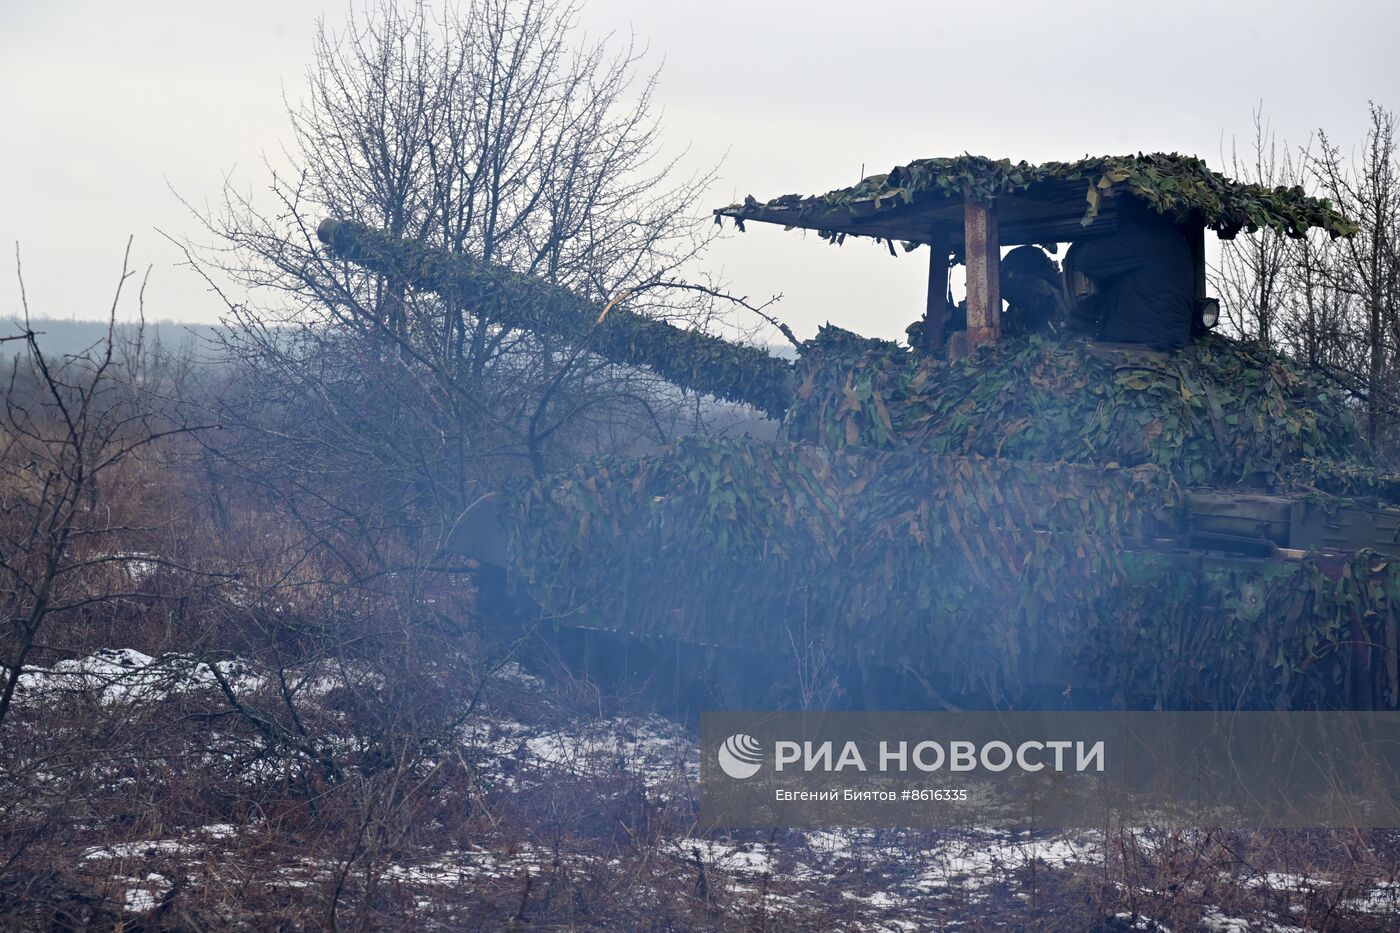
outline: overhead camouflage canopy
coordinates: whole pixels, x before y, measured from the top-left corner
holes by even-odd
[[[1189,155],[1159,154],[1090,157],[1071,162],[1048,162],[1037,165],[970,155],[922,159],[866,178],[856,185],[813,196],[787,195],[763,203],[752,198],[714,211],[717,220],[728,217],[739,223],[752,220],[815,230],[835,243],[852,234],[915,244],[928,243],[931,228],[946,226],[955,245],[961,238],[964,198],[997,204],[1001,245],[1068,241],[1113,231],[1115,198],[1126,193],[1183,223],[1201,223],[1227,240],[1241,232],[1268,228],[1297,238],[1316,227],[1334,236],[1351,235],[1357,228],[1325,200],[1312,197],[1299,187],[1267,187],[1235,181],[1210,169],[1203,160]]]
[[[1272,188],[1237,182],[1211,170],[1202,160],[1188,155],[1158,154],[1088,158],[1035,165],[970,155],[918,160],[819,196],[787,195],[764,203],[752,198],[714,211],[717,224],[728,217],[741,227],[750,220],[818,231],[819,236],[839,245],[848,236],[865,236],[886,242],[893,254],[897,241],[908,251],[926,243],[930,248],[929,282],[921,349],[942,352],[948,255],[961,252],[967,267],[967,337],[970,345],[996,342],[1000,336],[1001,298],[999,288],[1000,251],[1003,246],[1068,242],[1113,234],[1118,227],[1122,195],[1139,201],[1183,227],[1192,252],[1197,302],[1207,297],[1203,230],[1212,229],[1225,239],[1266,228],[1297,238],[1318,227],[1335,237],[1354,234],[1357,227],[1325,201],[1310,196],[1300,188]]]

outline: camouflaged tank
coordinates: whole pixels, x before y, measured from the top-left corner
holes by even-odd
[[[951,359],[941,343],[923,351],[826,327],[791,360],[631,314],[622,300],[603,310],[559,288],[349,222],[325,221],[318,233],[333,255],[426,291],[451,292],[488,310],[494,321],[575,341],[608,360],[646,367],[685,389],[748,405],[779,422],[778,439],[691,437],[649,457],[597,461],[502,493],[462,517],[455,540],[471,557],[505,568],[511,583],[553,620],[691,651],[705,677],[759,677],[799,694],[833,670],[858,703],[874,684],[900,683],[902,705],[960,701],[1045,704],[1109,702],[1174,707],[1395,708],[1400,702],[1400,479],[1377,469],[1345,396],[1285,358],[1210,333],[1171,353],[1048,334],[1004,339],[997,332],[996,262],[1003,246],[1112,236],[1115,200],[1138,197],[1202,243],[1205,230],[1351,233],[1347,220],[1296,189],[1268,190],[1223,179],[1195,159],[1160,154],[1033,166],[968,157],[917,162],[828,195],[731,205],[716,216],[812,228],[834,243],[853,235],[930,248],[930,325],[939,325],[949,258],[968,264],[970,352]]]

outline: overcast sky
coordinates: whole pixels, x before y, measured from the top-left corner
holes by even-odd
[[[1400,68],[1394,57],[1400,6],[1387,0],[1310,2],[963,2],[822,3],[760,0],[681,3],[592,0],[582,14],[589,33],[632,32],[649,43],[661,70],[666,140],[698,166],[724,160],[710,207],[743,197],[822,192],[914,158],[967,152],[1034,161],[1137,151],[1174,150],[1197,154],[1219,167],[1222,145],[1248,135],[1252,110],[1261,99],[1279,135],[1300,144],[1319,126],[1348,143],[1361,137],[1368,99],[1400,108]],[[196,231],[169,187],[195,202],[214,198],[225,174],[252,188],[264,181],[260,156],[288,137],[283,98],[301,96],[316,18],[342,21],[346,6],[308,0],[217,2],[0,0],[0,313],[17,309],[12,244],[21,243],[31,309],[37,315],[94,318],[105,314],[128,234],[137,264],[153,266],[146,316],[207,323],[222,309],[156,229],[178,236]],[[786,295],[777,312],[806,337],[825,319],[873,335],[894,337],[922,311],[925,263],[921,253],[895,258],[863,240],[832,248],[816,238],[756,224],[715,246],[707,265],[747,296]]]

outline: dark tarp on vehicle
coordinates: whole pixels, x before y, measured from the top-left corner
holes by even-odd
[[[1096,338],[1110,342],[1143,344],[1164,350],[1184,347],[1190,342],[1195,281],[1191,250],[1182,226],[1137,207],[1121,212],[1118,229],[1113,235],[1074,243],[1066,258],[1067,270],[1084,274],[1094,282],[1098,290],[1086,310],[1097,322]]]

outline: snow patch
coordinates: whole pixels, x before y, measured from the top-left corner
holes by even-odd
[[[1249,933],[1253,928],[1246,919],[1228,917],[1217,909],[1209,909],[1201,918],[1199,924],[1200,930],[1204,933]]]
[[[679,855],[687,860],[698,856],[703,864],[729,872],[760,875],[773,872],[772,859],[767,846],[761,843],[739,845],[693,837],[681,837],[674,840],[673,844]]]
[[[60,661],[47,668],[32,668],[21,674],[17,688],[24,701],[36,701],[64,694],[89,694],[104,706],[160,699],[176,694],[214,687],[216,680],[210,665],[185,655],[171,654],[155,658],[131,648],[103,649],[85,657]],[[237,691],[254,690],[262,681],[241,661],[214,662],[217,670]]]

